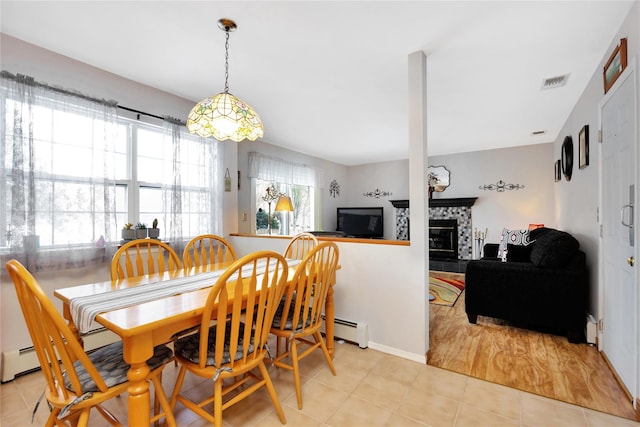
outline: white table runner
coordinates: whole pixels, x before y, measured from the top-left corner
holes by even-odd
[[[224,273],[225,269],[174,279],[157,281],[129,288],[117,289],[102,293],[74,298],[69,301],[69,305],[72,318],[80,334],[86,334],[95,318],[98,314],[144,303],[172,296],[213,286],[219,277]],[[261,259],[256,266],[258,274],[264,273],[266,261]],[[290,268],[299,264],[300,260],[287,259],[287,263]],[[243,273],[250,272],[254,264],[243,266]],[[275,264],[275,259],[272,259],[270,270]]]

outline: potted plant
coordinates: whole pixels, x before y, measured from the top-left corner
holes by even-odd
[[[157,228],[158,222],[157,218],[155,219],[154,219],[152,224],[152,228],[147,229],[148,237],[151,238],[158,239],[159,237],[159,228]]]
[[[278,219],[274,213],[269,217],[268,213],[261,208],[259,208],[256,214],[256,226],[257,234],[262,234],[266,233],[269,227],[269,221],[271,224],[271,228],[272,232],[276,232],[279,230],[280,224]]]
[[[135,227],[135,238],[138,239],[142,239],[147,237],[147,229],[146,224],[139,222],[138,222]]]
[[[267,232],[268,228],[268,215],[266,211],[265,211],[261,208],[259,208],[256,214],[256,230],[258,234],[264,234]]]
[[[121,236],[123,240],[132,240],[136,238],[136,232],[133,228],[133,224],[129,223],[126,223],[123,227]]]

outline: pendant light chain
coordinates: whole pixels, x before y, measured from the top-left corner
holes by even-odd
[[[225,67],[225,85],[224,92],[227,93],[229,92],[228,80],[229,70],[229,30],[225,31]]]

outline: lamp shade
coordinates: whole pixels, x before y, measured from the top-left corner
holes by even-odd
[[[230,139],[237,142],[247,139],[254,141],[265,134],[262,122],[259,116],[249,104],[227,92],[223,92],[212,97],[206,98],[194,106],[187,119],[187,127],[190,133],[194,133],[202,137],[212,136],[219,141]]]
[[[292,202],[290,197],[286,196],[282,195],[284,196],[280,196],[276,204],[275,211],[284,211],[291,212],[294,210],[293,207]]]

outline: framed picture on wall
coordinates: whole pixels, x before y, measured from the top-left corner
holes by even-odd
[[[561,160],[559,159],[555,161],[554,168],[554,178],[555,182],[557,182],[561,180],[562,173],[561,170]]]
[[[579,169],[583,169],[589,165],[589,126],[585,125],[579,133]]]
[[[603,73],[604,93],[606,94],[627,66],[627,38],[622,38],[619,45],[614,50],[604,67]]]

